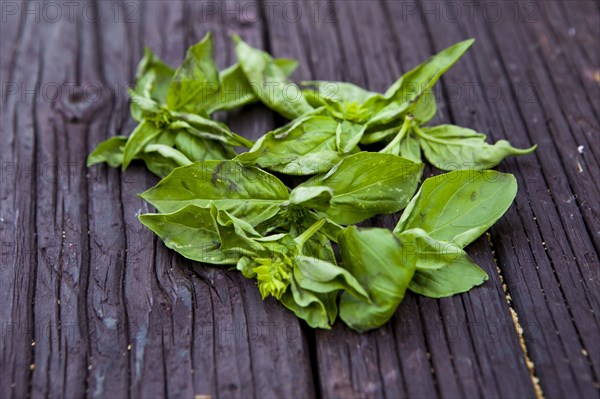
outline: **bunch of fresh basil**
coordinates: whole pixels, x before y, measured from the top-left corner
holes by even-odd
[[[302,90],[288,78],[298,64],[288,59],[273,59],[268,53],[252,48],[234,35],[238,63],[219,73],[214,61],[211,34],[190,48],[181,66],[174,71],[147,49],[139,66],[135,90],[131,90],[131,114],[140,123],[129,137],[116,136],[100,144],[87,160],[89,165],[102,162],[125,169],[133,159],[143,160],[152,172],[164,178],[154,187],[139,195],[159,212],[139,216],[140,221],[159,235],[166,245],[189,259],[211,264],[235,266],[245,277],[255,279],[263,299],[271,295],[313,327],[329,328],[338,316],[354,330],[364,331],[381,326],[391,318],[407,290],[437,299],[466,291],[488,279],[486,273],[471,261],[463,248],[478,237],[506,212],[518,191],[514,176],[488,170],[507,156],[527,153],[536,149],[518,150],[503,140],[493,145],[485,144],[485,135],[451,125],[421,127],[436,114],[436,107],[431,88],[471,45],[472,40],[455,44],[399,78],[384,94],[370,92],[349,83],[315,81],[304,84],[314,88]],[[258,100],[291,121],[286,125],[268,133],[253,143],[230,131],[226,125],[210,118],[215,111],[232,109]],[[353,226],[376,215],[396,213],[405,209],[394,230]],[[417,193],[423,170],[421,149],[428,160],[440,169],[455,171],[425,180]],[[309,178],[291,188],[266,170]],[[381,143],[379,152],[364,152],[360,146]],[[236,154],[234,147],[251,148],[246,153]]]

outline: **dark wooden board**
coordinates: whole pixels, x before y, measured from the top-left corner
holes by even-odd
[[[41,2],[1,2],[0,57],[2,96],[0,119],[0,308],[0,397],[192,397],[199,394],[220,397],[535,397],[598,397],[600,386],[599,185],[600,87],[600,9],[592,0],[519,2],[385,1],[218,2],[153,0],[116,2],[79,2],[71,7]],[[140,164],[123,173],[103,166],[86,169],[85,158],[101,139],[133,129],[126,93],[145,44],[174,66],[181,61],[186,48],[211,30],[215,35],[217,60],[221,68],[235,62],[229,34],[235,31],[251,44],[301,62],[294,79],[346,80],[380,92],[411,67],[452,43],[474,36],[478,42],[436,88],[439,112],[435,122],[465,125],[522,147],[539,144],[535,154],[506,161],[497,169],[516,174],[521,189],[513,207],[489,232],[466,250],[489,273],[490,281],[466,294],[437,301],[408,294],[390,324],[362,336],[337,323],[331,331],[312,331],[274,300],[262,301],[254,284],[234,272],[189,262],[168,249],[137,221],[137,215],[151,209],[135,195],[157,182]],[[254,106],[219,116],[235,130],[253,139],[284,121],[262,106]],[[398,217],[377,217],[368,224],[392,228]]]

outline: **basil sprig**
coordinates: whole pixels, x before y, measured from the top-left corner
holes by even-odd
[[[195,161],[232,159],[236,154],[232,147],[251,147],[253,142],[230,131],[229,126],[210,118],[214,112],[237,108],[259,100],[238,63],[220,72],[214,60],[212,35],[208,33],[200,42],[190,47],[182,64],[175,70],[166,65],[149,49],[145,49],[144,56],[138,66],[135,89],[129,89],[132,117],[139,123],[129,137],[119,136],[113,137],[100,144],[87,160],[88,165],[105,162],[112,167],[122,166],[123,171],[135,159],[143,160],[151,172],[163,177],[179,166],[188,165]],[[278,59],[272,61],[285,77],[292,73],[298,65],[294,60]]]
[[[236,268],[246,277],[255,280],[262,297],[273,297],[313,327],[329,328],[338,316],[351,328],[361,332],[379,327],[391,318],[408,291],[437,299],[464,292],[487,281],[488,275],[469,258],[464,248],[492,226],[509,208],[518,190],[514,176],[488,170],[508,156],[527,154],[536,148],[516,149],[504,140],[488,145],[484,134],[453,125],[423,126],[434,117],[437,108],[431,88],[473,43],[471,39],[449,47],[399,78],[385,93],[375,93],[346,82],[306,81],[303,90],[288,78],[298,64],[294,60],[278,59],[245,43],[237,35],[233,36],[238,63],[220,72],[214,64],[212,35],[207,34],[203,40],[189,49],[183,63],[174,71],[147,49],[139,65],[135,89],[130,90],[132,116],[139,123],[129,137],[117,136],[104,141],[88,158],[88,165],[102,162],[125,169],[133,160],[143,160],[150,171],[165,178],[140,196],[158,210],[138,218],[164,241],[165,245],[191,260]],[[211,114],[259,101],[291,121],[264,135],[255,144],[231,131],[226,125],[211,118]],[[354,226],[376,215],[393,214],[404,210],[394,230]],[[423,169],[421,153],[437,168],[454,171],[426,179],[419,190]],[[300,176],[312,176],[291,188],[268,171]],[[364,152],[366,146],[379,145],[378,151]],[[250,148],[247,152],[236,154],[234,147]]]

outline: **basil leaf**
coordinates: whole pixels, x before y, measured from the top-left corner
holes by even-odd
[[[432,298],[439,298],[446,297],[465,292],[476,286],[483,284],[488,278],[487,274],[470,260],[465,252],[463,255],[444,267],[433,270],[417,270],[408,288],[413,292]]]
[[[371,92],[351,83],[331,81],[305,81],[301,82],[303,86],[311,86],[315,88],[315,90],[303,90],[303,94],[312,105],[317,107],[325,105],[324,99],[334,100],[340,102],[355,102],[360,104],[365,103],[369,98],[380,95],[379,93]]]
[[[427,271],[439,269],[448,265],[456,261],[464,255],[464,252],[460,246],[449,242],[438,241],[432,238],[423,230],[418,228],[405,231],[397,235],[403,245],[405,254],[409,255],[415,259],[417,272],[422,270]]]
[[[176,71],[169,87],[166,100],[168,108],[172,110],[193,112],[198,113],[200,109],[204,110],[202,104],[208,96],[218,91],[220,86],[219,81],[219,73],[213,57],[213,43],[211,33],[207,33],[201,41],[188,49],[184,60],[181,65]]]
[[[399,151],[399,155],[404,158],[410,160],[414,162],[421,162],[421,150],[420,146],[419,141],[410,131],[405,138],[400,142]]]
[[[210,208],[205,208],[194,205],[189,205],[173,213],[161,214],[145,214],[138,216],[140,222],[152,230],[162,239],[166,246],[176,251],[185,257],[196,261],[214,264],[236,264],[238,260],[238,253],[234,251],[230,252],[221,250],[220,239],[212,217]]]
[[[185,131],[181,130],[177,134],[175,138],[175,147],[193,161],[216,160],[224,160],[232,158],[236,155],[232,148],[220,142],[214,140],[210,140],[196,136]]]
[[[157,153],[166,158],[168,158],[175,162],[179,166],[186,166],[192,163],[184,154],[170,146],[165,145],[161,144],[148,144],[144,149],[144,153]]]
[[[429,121],[436,115],[437,109],[436,99],[434,94],[432,90],[424,92],[421,97],[417,100],[416,104],[412,113],[413,118],[418,125],[421,125]]]
[[[330,202],[330,207],[324,212],[333,222],[345,225],[357,223],[378,214],[388,214],[397,212],[405,207],[416,190],[424,166],[393,155],[385,154],[361,152],[347,157],[339,163],[326,175],[317,175],[299,186],[302,187],[319,187],[323,186],[331,188],[334,194]]]
[[[305,256],[299,256],[295,257],[294,277],[299,287],[309,290],[313,292],[322,293],[336,292],[339,290],[343,290],[358,298],[367,301],[369,300],[368,294],[352,274],[340,267],[326,261],[311,257]]]
[[[289,196],[287,187],[276,177],[259,169],[251,167],[245,167],[234,161],[206,161],[195,163],[189,166],[178,168],[174,170],[154,187],[139,195],[163,213],[172,212],[187,205],[192,204],[207,208],[213,203],[221,210],[225,210],[236,217],[242,218],[247,222],[254,226],[272,217],[279,211],[281,204],[288,200]]]
[[[347,293],[342,294],[340,302],[340,318],[351,328],[357,331],[362,332],[379,327],[389,320],[402,300],[415,271],[414,259],[406,258],[401,241],[390,230],[378,228],[360,229],[351,225],[340,234],[340,249],[344,268],[350,272],[366,290],[371,302],[360,299]]]
[[[330,263],[335,265],[337,263],[335,256],[330,240],[324,232],[326,225],[320,231],[316,233],[308,240],[306,242],[302,249],[302,253],[303,255],[319,259]]]
[[[206,111],[210,114],[216,111],[225,110],[229,110],[253,103],[259,100],[255,93],[239,63],[237,63],[227,68],[219,73],[219,79],[220,83],[219,90],[213,93],[208,93],[202,104]],[[289,59],[274,59],[275,64],[281,68],[287,76],[291,75],[298,66],[298,61]]]
[[[144,55],[138,65],[136,75],[136,84],[135,91],[138,93],[159,103],[165,103],[168,90],[175,71],[163,62],[159,57],[154,54],[150,48],[146,47],[144,50]]]
[[[123,157],[122,169],[125,170],[133,159],[140,153],[143,152],[145,146],[150,143],[161,133],[161,129],[151,122],[145,120],[139,123],[129,137],[124,148]]]
[[[87,157],[87,165],[88,167],[95,164],[106,162],[111,167],[115,168],[121,165],[123,161],[123,153],[125,145],[127,141],[127,137],[123,136],[114,136],[100,143],[92,153]]]
[[[415,131],[419,136],[420,143],[426,158],[436,167],[443,170],[476,169],[480,170],[488,169],[497,165],[507,156],[528,154],[534,151],[536,146],[526,149],[519,149],[512,147],[508,141],[501,140],[490,146],[485,142],[486,136],[473,130],[452,125],[441,125],[433,127],[416,128]]]
[[[341,159],[336,147],[336,133],[337,123],[332,117],[317,115],[310,115],[293,122],[280,129],[268,133],[257,141],[249,152],[238,155],[235,159],[245,165],[255,165],[275,171],[292,175],[308,175],[327,171]]]
[[[337,306],[335,302],[335,295],[329,294],[318,294],[302,289],[293,278],[289,288],[280,299],[281,303],[298,317],[306,321],[310,327],[315,328],[330,329],[330,321],[333,322],[337,313]]]
[[[137,159],[143,160],[148,170],[152,173],[162,178],[166,176],[174,169],[180,166],[174,159],[164,156],[158,152],[142,152],[136,156],[136,160]]]
[[[222,142],[234,146],[243,146],[248,148],[252,147],[254,143],[232,132],[226,124],[195,114],[187,113],[173,112],[171,115],[176,121],[171,124],[172,128],[184,129],[196,136]]]
[[[445,49],[410,71],[405,74],[394,83],[384,94],[384,98],[392,100],[401,103],[411,103],[418,99],[422,94],[430,90],[443,74],[454,65],[471,46],[474,42],[474,39],[470,39],[455,44]]]
[[[425,180],[419,191],[406,208],[394,230],[395,234],[414,228],[420,228],[435,240],[451,242],[464,247],[476,239],[500,218],[507,211],[516,195],[517,189],[517,182],[513,175],[489,171],[456,171],[436,176]]]
[[[313,109],[304,98],[299,88],[292,82],[288,80],[286,72],[278,65],[268,53],[251,47],[241,40],[239,36],[234,35],[235,49],[238,60],[257,96],[265,105],[289,119],[293,119],[313,110]]]
[[[340,121],[336,129],[336,145],[339,152],[344,154],[348,153],[353,152],[360,141],[365,131],[365,125],[360,124],[351,122],[346,120],[342,120],[344,121]]]
[[[331,198],[333,197],[334,193],[332,189],[328,187],[304,187],[300,186],[292,190],[290,194],[289,205],[298,205],[319,211],[324,211],[328,209],[330,204]]]

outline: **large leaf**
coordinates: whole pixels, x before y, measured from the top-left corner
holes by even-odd
[[[485,143],[486,135],[473,130],[452,125],[440,125],[433,127],[425,127],[415,130],[419,136],[421,146],[426,157],[430,163],[440,169],[445,170],[476,169],[480,170],[492,168],[498,164],[507,156],[528,154],[534,151],[536,146],[526,149],[513,148],[507,140],[501,140],[492,145]]]
[[[406,206],[414,194],[421,176],[423,164],[415,163],[394,155],[362,152],[347,157],[338,164],[328,174],[315,176],[299,187],[318,187],[323,186],[331,188],[334,193],[329,207],[325,212],[330,219],[339,224],[354,224],[378,214],[388,214],[397,212]]]
[[[278,211],[282,203],[288,200],[289,196],[287,187],[276,177],[259,169],[251,167],[245,167],[234,161],[206,161],[195,163],[189,166],[178,168],[154,187],[143,193],[141,197],[150,203],[163,213],[173,212],[190,204],[194,204],[201,207],[209,207],[214,203],[218,209],[227,211],[234,216],[242,219],[254,226],[274,216]]]
[[[423,229],[432,239],[454,243],[462,247],[467,245],[477,238],[499,219],[508,209],[516,195],[517,189],[517,182],[513,175],[492,171],[455,171],[426,179],[418,192],[407,207],[394,230],[397,233],[415,228]]]
[[[400,240],[390,230],[378,228],[360,229],[351,225],[340,236],[340,249],[344,268],[355,276],[368,293],[370,301],[366,301],[346,293],[342,294],[340,304],[340,317],[348,326],[357,331],[362,332],[379,327],[389,320],[402,300],[415,271],[414,259],[407,258]]]

